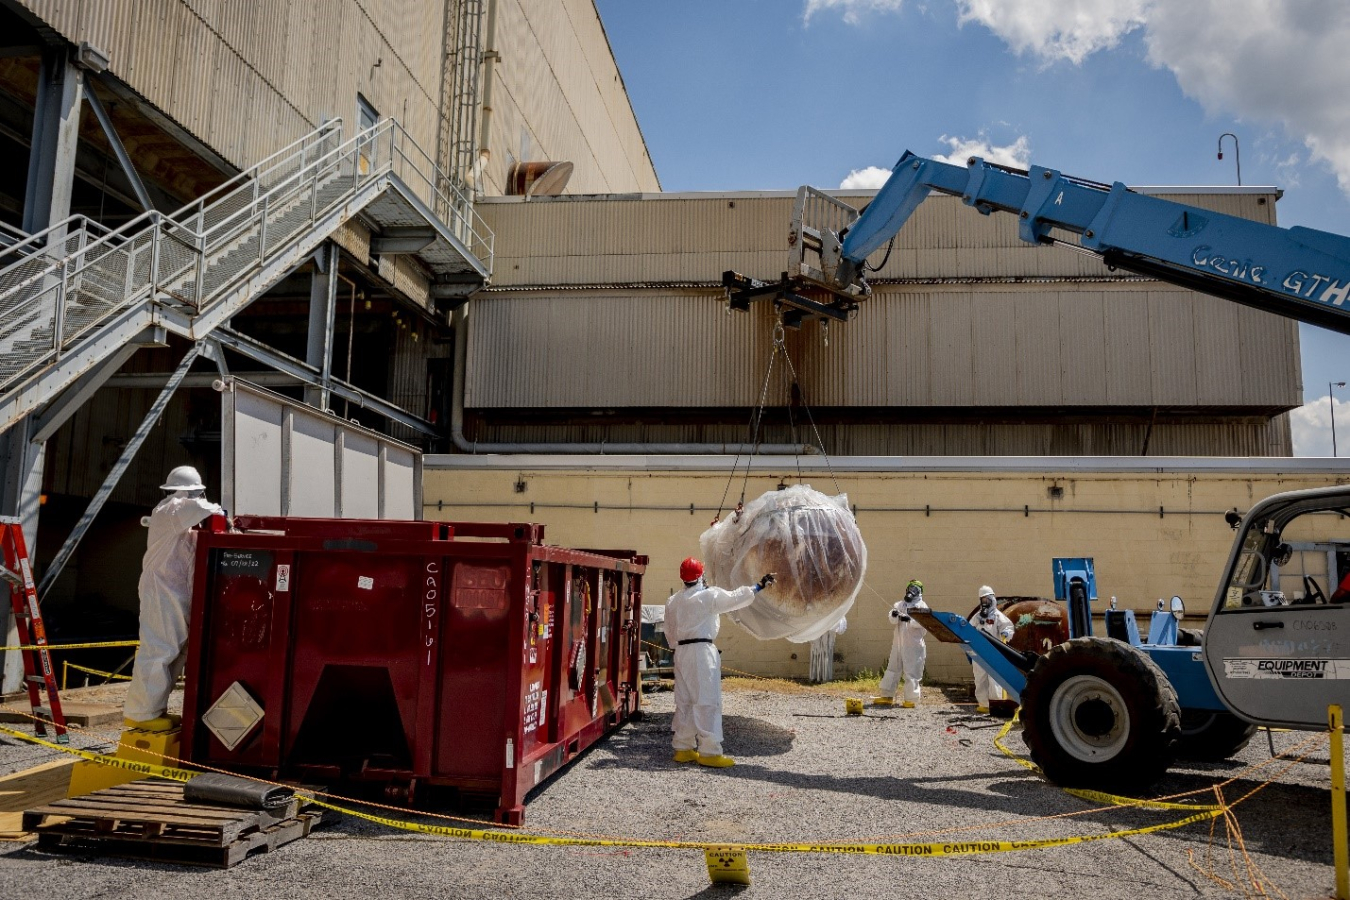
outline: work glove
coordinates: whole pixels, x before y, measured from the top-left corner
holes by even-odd
[[[899,609],[893,607],[889,612],[889,617],[893,624],[902,621],[902,614]]]
[[[761,577],[756,586],[758,590],[761,590],[768,586],[773,585],[776,581],[776,577],[774,573],[766,573]]]
[[[899,617],[899,621],[903,623],[908,623],[911,621],[911,617],[903,614]]]

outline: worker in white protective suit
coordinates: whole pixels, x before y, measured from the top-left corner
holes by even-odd
[[[665,627],[667,638],[674,652],[674,677],[675,711],[672,724],[675,762],[696,762],[705,766],[720,768],[732,766],[735,760],[723,754],[721,679],[720,655],[713,642],[720,628],[720,615],[749,606],[758,592],[775,581],[773,573],[764,575],[756,585],[741,587],[730,591],[706,585],[702,580],[703,566],[697,559],[687,558],[680,566],[680,576],[685,586],[667,601]]]
[[[184,666],[193,583],[196,543],[194,527],[208,517],[225,511],[204,497],[205,487],[197,470],[189,465],[174,468],[161,488],[170,493],[148,516],[148,542],[139,583],[140,611],[139,644],[124,709],[125,727],[154,731],[167,731],[179,726],[179,717],[166,714],[169,695]]]
[[[997,608],[995,592],[987,584],[979,589],[979,607],[969,620],[970,624],[994,639],[1007,643],[1013,635],[1014,626],[1011,620]],[[991,700],[1002,700],[1005,696],[1004,690],[976,658],[972,656],[977,712],[988,714]]]
[[[923,583],[912,579],[907,585],[904,597],[889,610],[888,617],[894,627],[891,651],[886,670],[880,686],[881,695],[872,701],[878,705],[893,705],[895,696],[903,681],[902,708],[914,708],[919,701],[926,658],[926,629],[911,617],[914,611],[930,609],[923,598]]]

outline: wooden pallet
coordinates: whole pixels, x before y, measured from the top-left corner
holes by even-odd
[[[38,833],[39,849],[77,849],[112,855],[229,869],[255,852],[266,852],[308,835],[321,818],[321,811],[302,811],[299,799],[277,810],[261,811],[186,802],[181,783],[151,779],[100,790],[80,797],[61,800],[24,812],[23,829]]]

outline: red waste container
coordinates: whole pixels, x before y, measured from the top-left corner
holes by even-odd
[[[637,711],[641,697],[638,668],[641,586],[647,558],[630,551],[571,550],[543,544],[544,526],[535,524],[409,522],[259,517],[213,518],[199,536],[182,734],[188,759],[225,770],[329,784],[361,782],[383,785],[387,797],[410,803],[418,785],[433,785],[496,801],[497,820],[519,825],[527,792]]]

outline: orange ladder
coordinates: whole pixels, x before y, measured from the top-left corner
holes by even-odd
[[[0,555],[3,559],[0,569],[0,579],[9,583],[11,603],[20,645],[19,650],[23,659],[24,679],[35,720],[35,733],[46,736],[48,724],[54,728],[56,742],[68,743],[66,724],[57,689],[56,681],[47,646],[46,635],[20,520],[0,517]],[[40,691],[46,691],[46,705],[41,702]]]

